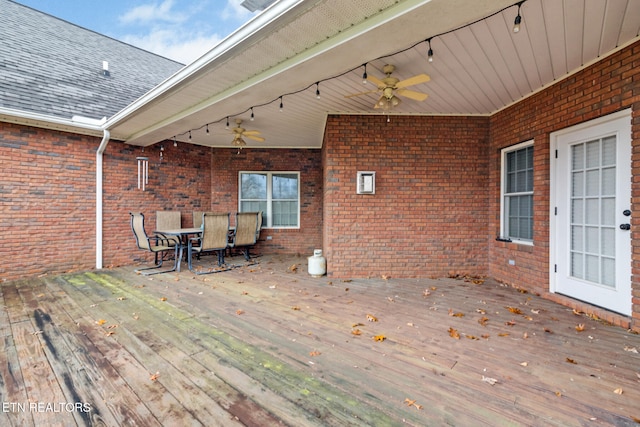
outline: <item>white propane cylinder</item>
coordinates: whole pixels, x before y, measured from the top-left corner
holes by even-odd
[[[316,249],[313,256],[308,257],[308,273],[313,277],[320,277],[326,274],[326,259],[322,255],[322,250]]]

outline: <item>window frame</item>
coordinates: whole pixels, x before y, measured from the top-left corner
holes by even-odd
[[[533,176],[532,179],[532,187],[530,191],[511,192],[507,194],[507,155],[511,153],[532,147],[534,158],[535,156],[534,140],[529,140],[501,149],[500,186],[500,236],[498,240],[511,242],[526,245],[534,245],[534,214],[533,210],[534,208],[533,201],[535,192],[534,189]],[[518,196],[531,195],[531,207],[532,211],[531,222],[531,239],[527,239],[509,236],[509,232],[508,221],[509,221],[508,210],[509,205],[508,202],[510,197]],[[535,171],[535,163],[532,162],[532,175]]]
[[[301,218],[300,214],[301,204],[300,193],[301,195],[301,188],[300,171],[257,171],[243,170],[238,172],[238,212],[242,212],[242,202],[246,200],[253,200],[251,199],[242,199],[242,178],[243,174],[250,174],[267,175],[267,196],[266,201],[267,205],[267,209],[264,213],[264,221],[261,228],[274,229],[300,229]],[[284,174],[295,175],[297,179],[297,224],[289,226],[274,226],[273,223],[273,184],[272,186],[273,175],[279,175]]]

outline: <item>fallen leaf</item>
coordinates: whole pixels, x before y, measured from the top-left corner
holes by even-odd
[[[573,309],[572,311],[574,315],[581,315],[584,313],[576,309]]]
[[[638,351],[636,347],[630,347],[626,345],[625,344],[624,350],[628,352],[637,353],[638,353]],[[640,375],[639,376],[640,378]]]
[[[509,326],[513,326],[517,324],[516,323],[514,320],[512,320],[505,322],[505,325]]]
[[[572,359],[567,357],[566,360],[566,362],[573,364],[577,364],[577,362],[576,361]]]
[[[315,357],[313,356],[318,356],[322,353],[321,352],[315,350],[313,351],[309,352],[310,356]]]
[[[448,330],[450,336],[455,339],[459,339],[460,337],[460,336],[457,330],[451,327]]]
[[[387,300],[391,302],[395,302],[395,300],[391,297],[387,297]]]
[[[107,337],[112,335],[116,333],[114,331],[110,331],[106,333],[105,336],[107,336]]]
[[[236,309],[236,314],[239,315],[241,315],[245,313],[244,310],[240,309],[238,309],[237,311]]]
[[[556,391],[555,394],[556,396],[561,397],[562,397],[562,393],[560,391]]]
[[[107,329],[113,329],[118,327],[118,325],[116,324],[114,324],[109,326],[108,325]]]
[[[523,339],[527,339],[528,338],[528,334],[529,333],[525,332],[523,334]]]
[[[538,309],[531,309],[531,312],[535,314],[539,314],[540,312],[540,310]]]
[[[525,361],[525,362],[520,363],[520,365],[526,367],[528,366],[528,362]]]
[[[384,280],[388,280],[392,277],[388,275],[383,275],[385,274],[381,275],[381,278]]]
[[[477,338],[477,337],[473,335],[467,335],[469,334],[465,335],[466,337],[466,338],[474,340],[479,340],[479,338]]]
[[[95,323],[99,325],[102,325],[106,323],[106,320],[102,319],[100,319],[95,322]]]
[[[456,317],[464,317],[464,313],[458,312],[454,312],[453,309],[449,309],[449,313],[448,311],[449,316]]]
[[[575,330],[578,332],[581,332],[585,330],[585,324],[581,323],[575,326]]]
[[[246,291],[244,291],[240,294],[243,295],[247,295],[250,294]]]
[[[507,307],[506,307],[511,313],[516,314],[522,314],[522,312],[519,308],[515,307],[511,307],[509,306]]]
[[[504,332],[500,333],[497,335],[500,337],[506,337],[510,335],[510,333]]]
[[[484,309],[476,309],[476,313],[477,312],[481,314],[486,314],[486,310]]]
[[[385,335],[377,335],[373,337],[373,339],[374,341],[381,342],[385,340],[386,339]]]
[[[125,297],[118,297],[117,300],[122,301],[126,299]]]
[[[478,285],[485,283],[483,279],[475,279],[471,281],[473,282],[471,283]]]
[[[287,269],[292,272],[296,272],[298,268],[298,265],[296,264],[294,264]]]
[[[294,306],[293,305],[292,310],[297,311],[301,310],[299,306]]]
[[[482,381],[485,382],[489,383],[491,385],[495,385],[498,381],[498,380],[493,378],[487,377],[486,378],[483,374],[482,379]]]
[[[366,326],[362,323],[354,323],[356,324],[352,324],[352,328],[355,328],[361,326]]]
[[[354,329],[350,332],[354,335],[360,335],[362,334],[361,330],[357,329]]]
[[[417,409],[420,410],[423,408],[422,405],[417,404],[416,401],[408,398],[406,398],[404,402],[407,406],[413,406]]]
[[[159,372],[155,372],[157,373],[150,375],[150,379],[151,381],[155,381],[157,380],[159,376]]]
[[[376,317],[370,314],[367,314],[366,317],[367,321],[372,322],[376,322],[379,320]]]
[[[624,394],[623,393],[623,389],[622,388],[618,388],[614,390],[614,393],[620,395]]]
[[[167,301],[167,298],[165,297],[161,297],[160,300],[163,301]]]
[[[544,328],[544,330],[546,333],[553,334],[553,331],[552,330],[548,328]]]
[[[491,336],[488,334],[484,334],[480,336],[484,339],[487,339]]]
[[[486,326],[486,323],[490,320],[487,317],[483,316],[482,318],[478,319],[478,323],[482,325],[482,326]]]
[[[414,324],[412,322],[408,322],[407,325],[407,326],[414,327]]]
[[[426,297],[430,295],[431,293],[432,292],[428,289],[425,289],[423,292],[423,296]]]

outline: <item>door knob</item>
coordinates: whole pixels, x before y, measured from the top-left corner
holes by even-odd
[[[631,227],[630,224],[620,224],[620,229],[623,230],[630,230]]]

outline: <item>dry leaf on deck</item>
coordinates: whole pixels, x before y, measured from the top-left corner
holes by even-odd
[[[366,317],[367,321],[372,322],[376,322],[379,320],[376,317],[370,314],[367,314]]]
[[[562,393],[559,391],[557,391],[555,392],[556,396],[561,397],[562,397]]]
[[[160,300],[163,301],[167,301],[167,298],[165,297],[161,297]]]
[[[298,268],[298,265],[296,264],[294,264],[287,269],[292,272],[296,272]]]
[[[450,336],[455,339],[459,339],[460,337],[459,332],[455,329],[451,327],[448,330]]]
[[[552,330],[548,328],[544,328],[544,330],[546,333],[553,334],[553,331]]]
[[[585,330],[585,324],[581,323],[577,325],[576,324],[575,330],[579,332],[581,332]]]
[[[356,324],[352,324],[352,328],[355,328],[361,326],[366,326],[362,323],[354,323]]]
[[[516,314],[522,314],[522,312],[519,308],[515,307],[511,307],[509,306],[507,307],[506,307],[511,313]]]
[[[430,295],[431,293],[432,292],[428,289],[425,289],[423,292],[423,297],[426,297]]]
[[[100,319],[95,322],[95,323],[99,325],[102,325],[106,323],[106,320],[102,319]]]
[[[636,347],[630,347],[625,345],[624,350],[628,352],[637,353],[638,353],[638,351]]]
[[[107,337],[112,335],[116,333],[114,331],[110,331],[106,333],[105,336],[107,336]]]
[[[298,311],[302,309],[298,306],[297,306],[290,307],[293,309],[291,310]]]
[[[486,314],[486,310],[482,309],[476,309],[476,313],[477,312],[481,314]]]
[[[384,280],[388,280],[392,277],[391,276],[383,274],[382,276],[381,274],[381,278]]]
[[[240,309],[238,309],[237,311],[236,309],[236,314],[239,315],[240,315],[244,314],[244,310]]]
[[[357,329],[354,329],[350,332],[354,335],[360,335],[362,334],[361,330]]]
[[[576,309],[573,309],[573,314],[577,315],[581,315],[584,313]]]
[[[497,335],[500,337],[506,337],[510,335],[510,333],[504,332],[500,333]]]
[[[485,382],[489,383],[491,385],[495,385],[498,381],[498,380],[493,378],[482,376],[482,381]]]
[[[246,291],[242,291],[241,295],[247,295],[250,294]]]
[[[482,326],[486,326],[486,322],[487,323],[489,319],[487,317],[483,316],[482,318],[478,319],[478,323],[482,325]]]
[[[122,301],[126,299],[125,297],[118,297],[117,300]]]
[[[520,365],[526,367],[528,366],[528,362],[525,361],[525,362],[520,363]]]
[[[318,356],[322,353],[316,350],[314,350],[309,353],[311,357],[316,356]]]
[[[453,309],[449,309],[449,313],[448,311],[449,316],[456,317],[464,317],[464,313],[458,312],[454,312]]]
[[[466,337],[466,338],[474,340],[479,340],[479,338],[477,338],[477,337],[473,335],[467,335],[469,334],[465,335]]]
[[[423,408],[422,405],[417,404],[416,401],[408,398],[405,398],[405,399],[404,403],[408,406],[412,406],[416,407],[416,409],[420,410]]]
[[[623,389],[622,388],[618,388],[614,390],[614,393],[620,395],[624,394],[623,393]]]
[[[577,364],[577,362],[573,359],[567,357],[566,360],[566,362],[573,364]]]
[[[155,381],[157,380],[159,376],[159,372],[155,372],[157,373],[150,375],[150,379],[151,381]]]
[[[513,326],[517,324],[516,323],[514,320],[512,320],[505,322],[505,325],[509,326]]]
[[[381,342],[385,340],[386,339],[385,335],[377,335],[373,337],[373,339],[374,341]]]

